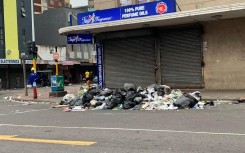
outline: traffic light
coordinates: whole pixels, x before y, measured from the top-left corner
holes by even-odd
[[[35,44],[35,42],[29,41],[27,43],[26,41],[27,49],[28,53],[33,55],[33,59],[34,57],[36,60],[37,56],[37,53],[38,49]]]

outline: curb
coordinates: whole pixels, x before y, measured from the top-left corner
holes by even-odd
[[[206,102],[210,101],[211,103],[211,101],[217,104],[226,104],[235,103],[239,102],[237,100],[239,99],[202,99],[202,101],[208,101]],[[59,102],[60,101],[56,101],[42,100],[36,99],[30,100],[15,98],[13,98],[14,101],[29,102],[43,103],[58,104]]]
[[[45,103],[56,104],[60,102],[56,102],[47,100],[40,100],[36,99],[30,100],[15,98],[13,98],[13,101],[25,102],[29,102],[40,103]]]

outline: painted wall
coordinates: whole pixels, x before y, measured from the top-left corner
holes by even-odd
[[[36,43],[37,45],[56,46],[65,46],[67,43],[66,37],[64,36],[59,35],[59,34],[58,30],[63,27],[69,26],[69,21],[68,23],[69,15],[67,15],[71,12],[73,14],[75,14],[79,12],[78,10],[75,10],[67,8],[58,8],[56,9],[50,9],[46,11],[45,10],[43,14],[35,14],[35,25],[36,39]]]
[[[24,1],[17,0],[17,12],[18,30],[18,44],[20,53],[25,53],[27,55],[29,54],[27,49],[26,42],[28,41],[32,41],[32,18],[31,5],[30,0],[22,0]],[[23,8],[25,12],[22,11]],[[23,16],[23,12],[24,14],[26,16]]]
[[[4,19],[5,37],[5,51],[6,59],[19,59],[19,52],[18,37],[18,33],[17,14],[17,1],[15,0],[3,0],[4,12]]]
[[[41,45],[37,45],[38,49],[38,54],[41,58],[42,60],[46,60],[53,61],[53,53],[55,51],[55,47],[54,49],[55,46],[49,46]],[[65,61],[66,59],[66,47],[59,47],[57,48],[57,52],[58,52],[60,56],[59,61]],[[53,49],[53,52],[50,52],[52,51]]]
[[[204,35],[203,40],[207,42],[207,48],[206,52],[204,49],[204,63],[205,61],[204,73],[205,89],[245,89],[245,80],[244,82],[245,74],[245,18],[241,18],[239,19],[235,19],[218,21],[208,22],[203,24],[205,31]]]
[[[240,3],[245,2],[244,0],[176,0],[176,1],[179,6],[181,10],[181,11],[197,9],[203,8],[216,6],[229,4]],[[177,10],[179,11],[178,8]]]

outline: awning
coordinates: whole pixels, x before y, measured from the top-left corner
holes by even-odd
[[[245,17],[245,2],[241,3],[240,3],[218,6],[205,8],[187,11],[172,13],[160,15],[150,16],[131,19],[114,21],[109,22],[97,23],[85,25],[70,26],[59,29],[59,34],[63,35],[72,34],[92,33],[97,34],[95,33],[114,31],[131,29],[135,29],[145,27],[153,27],[166,26],[183,24],[199,22],[204,21],[216,20],[234,18]]]

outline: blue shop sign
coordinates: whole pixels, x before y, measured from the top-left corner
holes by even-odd
[[[78,25],[82,25],[89,24],[104,22],[120,20],[135,18],[158,15],[176,12],[176,1],[174,0],[162,0],[158,1],[140,4],[127,6],[117,8],[102,10],[91,12],[82,13],[78,14]]]
[[[103,58],[103,47],[102,43],[98,43],[96,44],[97,60],[97,70],[98,84],[100,88],[104,88],[104,73]]]
[[[71,34],[67,36],[67,43],[70,44],[88,44],[93,43],[93,35],[91,34]]]

